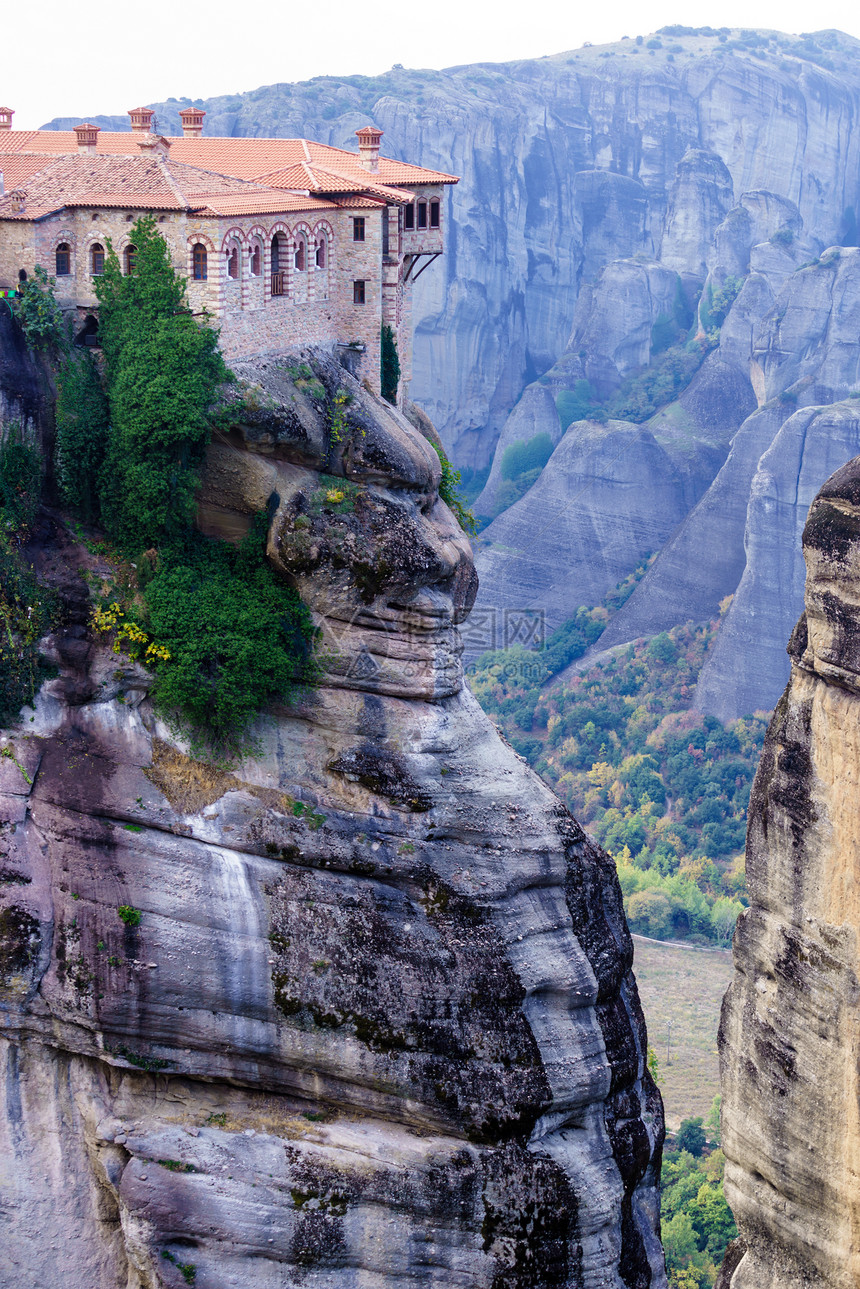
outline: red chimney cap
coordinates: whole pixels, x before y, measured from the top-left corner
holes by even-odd
[[[100,131],[100,127],[87,123],[83,123],[73,127],[77,138],[78,146],[95,146],[97,143],[97,136]]]
[[[355,132],[360,141],[370,144],[378,144],[384,132],[376,127],[369,126],[365,126]]]

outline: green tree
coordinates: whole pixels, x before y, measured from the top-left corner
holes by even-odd
[[[662,892],[657,890],[645,890],[630,896],[627,902],[627,916],[633,930],[641,934],[655,938],[667,938],[672,932],[673,909],[672,901]]]
[[[381,332],[381,390],[383,398],[392,404],[396,404],[398,388],[401,372],[395,334],[392,328],[387,324],[383,324]]]
[[[700,1156],[708,1141],[703,1127],[703,1120],[701,1115],[683,1120],[676,1136],[676,1147],[679,1151],[684,1150],[694,1157]]]
[[[32,276],[19,285],[19,296],[14,304],[14,313],[24,332],[27,342],[31,349],[40,350],[63,349],[66,343],[66,335],[62,320],[62,315],[54,294],[55,282],[40,265],[36,265]]]
[[[704,1121],[704,1127],[706,1128],[709,1142],[717,1146],[721,1144],[721,1095],[718,1093],[714,1098],[710,1111]]]
[[[138,253],[135,274],[123,275],[111,243],[103,276],[95,280],[100,305],[99,332],[105,358],[111,417],[104,462],[99,479],[99,499],[105,527],[121,548],[132,554],[180,535],[193,522],[198,469],[211,431],[213,406],[218,385],[229,377],[219,352],[217,332],[198,324],[187,307],[185,281],[172,269],[167,246],[151,216],[137,220],[131,234]]]
[[[88,522],[96,522],[101,518],[97,483],[103,466],[109,426],[109,406],[93,356],[88,350],[73,350],[59,369],[57,380],[57,476],[65,502]]]

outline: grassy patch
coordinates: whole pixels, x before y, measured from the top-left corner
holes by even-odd
[[[232,775],[205,762],[195,760],[177,751],[161,740],[154,738],[152,744],[152,764],[144,771],[148,778],[163,794],[174,809],[183,814],[199,813],[202,809],[217,802],[225,793],[238,787],[237,781]]]
[[[703,949],[653,941],[634,935],[635,952],[634,969],[648,1029],[649,1046],[657,1053],[659,1082],[664,1101],[668,1126],[676,1130],[682,1119],[696,1115],[707,1116],[719,1088],[717,1033],[722,998],[732,977],[731,954],[729,950]],[[667,1057],[667,1031],[670,1036],[668,1062]]]

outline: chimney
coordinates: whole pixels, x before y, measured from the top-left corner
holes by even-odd
[[[149,134],[154,111],[146,107],[137,107],[139,108],[129,110],[128,114],[131,122],[132,131],[138,134]]]
[[[9,193],[10,201],[13,213],[23,213],[25,209],[26,199],[26,193],[21,190],[16,190]]]
[[[203,125],[203,119],[206,114],[203,110],[195,108],[186,108],[179,112],[183,130],[183,136],[187,138],[196,138],[201,136]]]
[[[170,140],[158,134],[148,133],[137,136],[137,145],[142,155],[147,156],[167,155],[171,145]]]
[[[380,143],[383,131],[371,126],[367,126],[355,131],[359,141],[360,164],[374,174],[378,172],[379,154]]]
[[[12,130],[12,117],[14,114],[14,110],[7,107],[0,107],[0,130]]]
[[[88,123],[84,123],[73,128],[77,139],[78,152],[82,153],[96,154],[97,149],[97,137],[101,128]]]

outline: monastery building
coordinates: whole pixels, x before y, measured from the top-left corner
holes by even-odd
[[[96,334],[97,303],[92,280],[103,272],[109,241],[126,273],[135,271],[135,249],[130,236],[133,223],[142,213],[154,216],[170,250],[175,269],[186,276],[192,310],[209,313],[221,332],[221,346],[227,360],[278,351],[295,344],[316,343],[352,349],[359,375],[379,392],[381,327],[387,323],[395,333],[401,367],[400,404],[408,395],[412,351],[411,284],[443,251],[445,185],[457,183],[457,177],[379,156],[382,132],[369,126],[357,131],[359,153],[299,139],[223,138],[202,136],[204,111],[182,110],[183,138],[168,138],[153,132],[153,110],[141,107],[130,112],[131,132],[107,132],[86,123],[68,131],[17,131],[12,128],[13,111],[0,107],[0,289],[12,289],[39,264],[55,279],[58,302],[75,313],[78,337]]]

